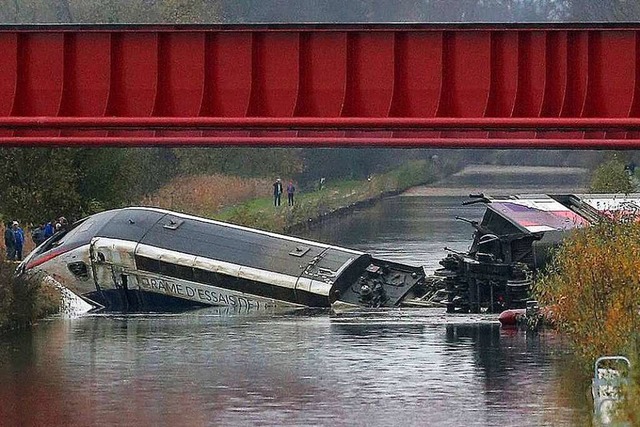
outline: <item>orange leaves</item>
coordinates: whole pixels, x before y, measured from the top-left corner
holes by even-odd
[[[263,197],[271,194],[271,183],[265,180],[222,175],[197,175],[177,177],[154,194],[143,199],[142,204],[187,212],[199,215],[210,216],[224,206],[228,206],[258,197]]]
[[[602,354],[624,352],[630,343],[630,337],[640,326],[640,258],[640,225],[634,221],[611,222],[604,221],[591,227],[577,230],[567,238],[557,252],[550,267],[536,282],[534,293],[542,305],[553,306],[554,317],[561,329],[567,331],[581,354],[591,361]]]

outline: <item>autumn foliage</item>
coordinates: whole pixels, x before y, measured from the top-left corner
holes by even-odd
[[[196,175],[192,176],[179,176],[152,194],[143,197],[141,204],[204,216],[210,216],[223,207],[236,204],[244,201],[271,194],[271,182],[265,179],[236,177],[237,176],[213,175]]]
[[[631,425],[640,425],[640,365],[638,332],[640,328],[640,224],[636,217],[625,216],[603,221],[590,227],[577,230],[559,248],[550,267],[545,274],[536,281],[534,292],[540,303],[549,308],[557,327],[566,333],[575,345],[575,349],[587,368],[591,368],[598,357],[609,355],[625,355],[633,362],[630,380],[624,390],[625,398],[618,409],[617,416]]]
[[[640,317],[638,311],[640,307],[640,223],[624,217],[613,221],[607,220],[576,231],[566,239],[558,250],[550,267],[535,285],[535,294],[541,304],[550,308],[555,322],[576,344],[576,350],[590,362],[603,355],[626,353],[640,327]]]

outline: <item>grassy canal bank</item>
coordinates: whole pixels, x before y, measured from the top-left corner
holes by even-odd
[[[386,173],[372,176],[365,180],[355,180],[327,181],[321,189],[317,188],[312,191],[300,191],[296,193],[294,206],[287,206],[286,193],[283,197],[282,205],[275,208],[272,196],[255,198],[244,202],[224,207],[213,214],[213,218],[219,220],[275,232],[294,232],[320,222],[325,218],[348,212],[357,206],[372,203],[386,196],[397,194],[413,186],[435,182],[448,172],[447,167],[425,160],[413,161]]]
[[[4,261],[4,254],[3,259],[0,263],[0,335],[12,330],[23,329],[32,325],[40,319],[59,312],[61,295],[59,291],[39,280],[18,280],[12,277],[16,264]]]

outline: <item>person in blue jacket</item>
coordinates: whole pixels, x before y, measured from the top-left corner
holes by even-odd
[[[22,260],[22,252],[25,239],[24,238],[24,234],[23,230],[19,227],[19,223],[17,221],[13,221],[12,229],[15,239],[15,255],[14,259],[20,261]]]
[[[4,239],[6,250],[6,255],[8,260],[13,260],[15,255],[15,237],[12,228],[12,223],[7,221],[4,235]]]
[[[52,236],[55,232],[53,222],[54,224],[54,221],[50,221],[45,225],[44,232],[44,236],[45,240]]]

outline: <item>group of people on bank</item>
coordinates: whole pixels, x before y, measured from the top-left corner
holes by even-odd
[[[274,206],[281,206],[281,197],[283,193],[283,186],[280,178],[277,178],[273,185]],[[288,205],[293,207],[294,203],[294,196],[296,189],[291,180],[290,180],[286,188],[288,200]]]
[[[5,223],[4,240],[7,259],[11,261],[18,261],[22,260],[25,241],[25,234],[18,221],[13,221]],[[69,223],[65,217],[60,217],[59,219],[50,221],[46,223],[42,223],[31,231],[31,237],[36,246],[42,243],[57,232],[69,228]]]
[[[280,178],[277,178],[273,185],[274,206],[280,206],[281,202],[281,197],[284,191],[283,185]],[[288,205],[293,207],[294,203],[294,196],[296,189],[291,179],[286,187],[288,199]],[[318,191],[322,191],[325,185],[325,179],[323,176],[319,181],[317,187]]]

